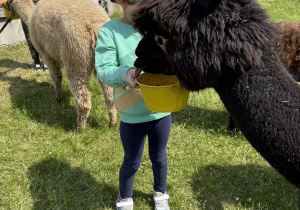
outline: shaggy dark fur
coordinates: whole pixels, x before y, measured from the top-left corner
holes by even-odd
[[[137,68],[143,68],[147,72],[171,74],[176,74],[183,86],[192,91],[196,91],[212,86],[216,91],[232,117],[235,123],[255,149],[276,169],[288,180],[300,188],[300,120],[299,116],[300,102],[300,87],[285,68],[275,52],[275,40],[276,30],[273,24],[269,22],[265,11],[253,0],[148,0],[141,3],[134,16],[135,28],[142,34],[143,38],[136,51],[138,58],[135,64]],[[154,39],[154,33],[168,39],[165,46],[167,54],[157,45]]]
[[[276,23],[276,27],[278,30],[279,35],[276,39],[276,50],[282,62],[284,63],[288,70],[299,83],[300,81],[300,23],[286,22],[279,22],[281,23]],[[237,129],[232,119],[230,117],[228,127],[227,129],[232,132],[235,133]]]
[[[300,23],[282,22],[276,24],[278,30],[280,35],[276,41],[276,48],[278,52],[279,56],[283,62],[295,77],[297,81],[300,81]]]

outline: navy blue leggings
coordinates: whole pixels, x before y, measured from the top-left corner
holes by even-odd
[[[120,124],[120,133],[121,139],[125,154],[124,159],[119,175],[119,180],[120,196],[123,198],[129,198],[133,196],[132,188],[136,172],[140,166],[144,148],[145,138],[148,134],[149,156],[152,163],[152,167],[154,178],[154,190],[160,192],[165,193],[166,189],[167,179],[167,166],[166,149],[169,136],[170,132],[171,122],[171,115],[166,116],[166,117],[156,120],[148,122],[135,124],[131,124],[122,122]]]

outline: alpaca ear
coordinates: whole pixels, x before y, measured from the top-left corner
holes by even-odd
[[[147,30],[148,29],[150,24],[149,21],[146,16],[140,15],[140,13],[134,13],[133,18],[134,26],[135,30],[137,30],[141,35],[145,35]]]
[[[192,4],[191,9],[190,18],[193,19],[193,17],[197,17],[198,22],[201,19],[214,12],[214,11],[217,7],[220,4],[221,0],[195,0]]]
[[[145,35],[148,30],[149,32],[149,28],[150,30],[153,23],[153,21],[152,19],[148,8],[143,6],[143,1],[138,7],[136,11],[133,13],[132,18],[134,25],[135,30],[137,30],[141,35]]]

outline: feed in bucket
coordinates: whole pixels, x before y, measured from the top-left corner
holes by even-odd
[[[7,19],[8,18],[9,18],[12,13],[9,9],[9,8],[6,2],[5,1],[2,5],[4,13]],[[20,18],[16,11],[15,10],[11,18],[12,19],[18,19]]]
[[[143,96],[147,109],[156,112],[175,112],[181,110],[186,106],[189,94],[189,91],[181,86],[176,75],[168,75],[158,74],[144,73],[140,76],[142,76],[142,82],[137,79],[136,80],[139,86]]]

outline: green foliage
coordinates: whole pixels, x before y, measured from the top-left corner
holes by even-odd
[[[0,48],[0,209],[114,209],[114,204],[118,191],[118,173],[123,159],[123,151],[119,136],[118,127],[108,128],[109,119],[105,107],[103,94],[95,77],[91,76],[90,87],[92,94],[92,109],[88,120],[86,129],[80,132],[75,132],[76,118],[75,103],[64,74],[63,87],[63,102],[56,103],[54,88],[48,72],[36,72],[32,69],[33,65],[26,43]],[[215,91],[210,89],[190,94],[188,106],[184,110],[172,114],[172,129],[167,151],[169,167],[168,178],[168,192],[170,196],[170,205],[172,209],[299,209],[300,204],[299,200],[300,192],[273,169],[251,146],[239,131],[236,136],[227,132],[228,114]],[[148,146],[146,145],[142,165],[137,173],[134,188],[135,209],[153,209],[152,190],[153,181],[151,165],[147,152]],[[295,1],[266,0],[261,2],[275,20],[279,20],[279,7],[299,8],[299,4]],[[299,15],[294,21],[300,21]]]
[[[120,19],[123,15],[123,13],[115,13],[109,17],[113,20],[114,19]]]

